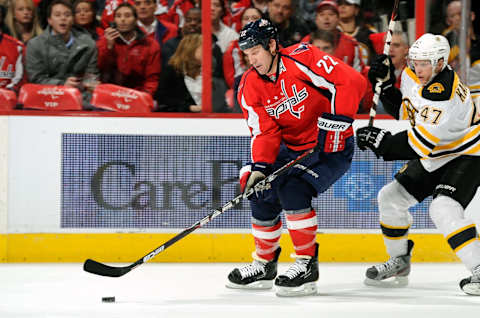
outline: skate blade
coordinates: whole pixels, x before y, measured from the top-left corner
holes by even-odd
[[[249,284],[243,285],[234,283],[229,281],[225,284],[227,288],[236,289],[257,290],[267,290],[272,288],[273,286],[273,280],[261,280],[259,281],[253,282]]]
[[[392,279],[386,280],[376,280],[368,278],[365,278],[364,283],[365,285],[370,286],[385,288],[399,288],[406,287],[408,284],[408,276],[397,276]]]
[[[480,296],[480,283],[476,283],[476,282],[474,283],[468,283],[463,286],[462,289],[465,293],[469,295]]]
[[[292,287],[276,286],[276,295],[280,297],[292,297],[305,296],[317,294],[317,287],[316,282],[312,282],[296,287]]]

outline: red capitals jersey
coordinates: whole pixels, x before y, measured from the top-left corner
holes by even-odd
[[[0,88],[12,88],[16,91],[25,81],[25,76],[23,60],[25,52],[25,47],[23,43],[8,35],[4,34],[0,34]]]
[[[319,117],[324,113],[353,117],[357,112],[360,101],[364,94],[366,86],[366,79],[351,67],[334,57],[321,51],[317,48],[305,43],[299,43],[284,49],[280,49],[276,80],[272,81],[268,77],[259,75],[253,67],[247,70],[241,80],[237,97],[252,135],[251,148],[252,162],[274,163],[278,154],[282,140],[287,147],[295,151],[303,151],[314,147],[317,143],[318,130],[317,123]]]

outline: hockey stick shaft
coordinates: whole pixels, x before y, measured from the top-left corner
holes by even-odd
[[[383,50],[383,54],[388,55],[389,53],[392,36],[395,26],[395,21],[397,17],[399,4],[399,0],[395,0],[394,6],[389,24],[385,42]],[[379,101],[379,99],[381,92],[381,81],[377,81],[374,92],[373,100],[373,104],[370,110],[370,114],[368,126],[373,126],[374,119],[376,115],[377,106]]]
[[[147,262],[163,251],[167,248],[199,228],[205,225],[218,216],[222,214],[226,211],[238,205],[245,198],[247,198],[252,195],[255,191],[259,191],[278,177],[286,172],[297,163],[310,156],[315,152],[316,148],[312,148],[290,161],[258,183],[245,194],[241,194],[229,201],[221,207],[215,210],[188,228],[184,230],[160,246],[130,265],[122,267],[115,267],[104,264],[91,259],[87,259],[84,264],[84,270],[93,274],[111,277],[119,277],[124,275],[136,267]]]

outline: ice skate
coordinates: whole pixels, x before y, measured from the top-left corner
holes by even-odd
[[[368,268],[366,272],[366,278],[364,282],[367,286],[372,286],[390,288],[404,287],[408,285],[408,276],[410,272],[411,264],[410,265],[411,254],[414,244],[412,240],[408,240],[407,250],[407,254],[402,256],[390,258],[387,262]]]
[[[235,268],[228,276],[228,281],[225,287],[236,289],[257,289],[255,290],[270,289],[273,287],[273,282],[277,275],[277,268],[278,258],[280,254],[281,248],[277,248],[274,259],[270,261],[263,260],[256,257],[254,257],[254,261],[250,264],[241,268]]]
[[[478,266],[472,271],[473,275],[460,281],[459,286],[460,284],[460,287],[466,294],[480,296],[480,264],[479,266]]]
[[[316,282],[319,278],[318,265],[318,244],[316,243],[315,257],[305,256],[300,256],[296,255],[296,262],[282,275],[278,276],[275,282],[277,296],[303,296],[317,294],[317,287]]]

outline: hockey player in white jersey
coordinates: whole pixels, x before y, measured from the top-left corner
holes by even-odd
[[[407,209],[431,195],[433,200],[429,207],[430,217],[455,253],[473,274],[460,282],[461,289],[467,294],[480,295],[480,243],[474,222],[465,217],[464,210],[473,198],[480,183],[480,124],[479,109],[473,103],[468,89],[459,79],[457,75],[447,64],[450,49],[446,37],[426,33],[420,37],[409,50],[408,66],[402,74],[400,90],[394,87],[395,79],[392,61],[385,55],[381,55],[372,63],[369,79],[373,85],[379,80],[382,85],[381,100],[386,110],[397,119],[408,119],[412,125],[409,129],[393,135],[388,131],[375,127],[363,127],[357,130],[357,145],[363,150],[369,147],[377,156],[387,160],[410,160],[397,173],[394,180],[382,188],[378,195],[381,229],[390,259],[386,262],[367,269],[365,284],[377,286],[407,286],[410,269],[410,258],[414,242],[408,239],[408,232],[413,219]]]

